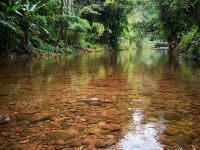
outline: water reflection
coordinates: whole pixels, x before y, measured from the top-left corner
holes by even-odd
[[[163,149],[163,147],[161,143],[160,144],[159,139],[156,139],[158,132],[162,132],[164,127],[164,126],[162,123],[158,125],[159,124],[152,123],[142,124],[143,116],[142,110],[136,109],[133,113],[133,125],[135,125],[135,128],[131,131],[129,131],[127,135],[121,140],[119,142],[120,149],[125,150],[158,150]]]
[[[171,149],[179,148],[188,149],[194,148],[198,149],[200,146],[200,127],[199,123],[200,105],[200,85],[200,71],[199,67],[192,67],[186,64],[175,62],[162,51],[144,50],[136,51],[112,52],[95,53],[84,55],[80,54],[68,56],[64,56],[44,58],[30,58],[6,60],[0,60],[0,114],[8,114],[15,116],[18,114],[22,115],[37,111],[46,111],[53,114],[55,119],[61,119],[67,116],[72,123],[60,121],[61,125],[71,126],[71,124],[80,123],[80,116],[89,122],[85,121],[86,128],[93,126],[98,127],[97,123],[109,121],[120,124],[122,128],[121,132],[125,131],[125,133],[109,133],[119,138],[119,149],[128,150],[149,150],[164,149],[164,147]],[[105,99],[112,100],[113,103],[107,103],[102,106],[92,107],[79,102],[87,97],[97,97],[100,99]],[[105,110],[104,117],[105,113],[109,119],[101,120],[100,113]],[[27,135],[31,136],[29,129],[26,125],[24,129],[28,131]],[[12,142],[9,136],[5,136],[0,139],[8,139]],[[75,108],[74,113],[68,113],[71,108]],[[79,139],[92,136],[87,134]],[[37,135],[41,131],[35,128]],[[112,118],[113,113],[118,116]],[[27,136],[20,132],[22,137]],[[178,126],[179,130],[173,130]],[[45,127],[49,128],[43,124],[41,124]]]

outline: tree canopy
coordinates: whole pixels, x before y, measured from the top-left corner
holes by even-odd
[[[87,48],[93,48],[100,47],[97,45],[106,45],[112,49],[116,50],[126,45],[131,47],[131,43],[136,43],[136,47],[140,45],[142,39],[146,38],[151,41],[155,40],[168,42],[169,50],[177,55],[183,54],[197,61],[199,60],[200,50],[199,46],[200,11],[200,0],[43,0],[4,0],[0,2],[0,51],[1,55],[6,55],[16,53],[38,54],[45,52],[72,53],[73,51],[80,50]]]

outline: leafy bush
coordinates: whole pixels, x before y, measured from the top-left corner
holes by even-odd
[[[193,37],[193,41],[191,46],[186,54],[186,59],[194,62],[200,63],[200,33],[198,33],[195,37],[194,39]]]
[[[42,42],[41,39],[33,36],[30,40],[31,43],[33,47],[38,48],[42,46]]]
[[[61,48],[60,50],[62,53],[71,54],[73,53],[73,48],[70,46],[66,48]]]
[[[99,39],[103,34],[105,30],[104,25],[100,23],[96,22],[93,22],[92,25],[92,33],[93,33],[92,37],[95,39]]]
[[[58,45],[60,48],[64,47],[64,41],[62,40],[61,39],[58,43]]]
[[[22,32],[19,27],[13,20],[13,23],[11,18],[10,17],[10,21],[3,20],[0,18],[1,19],[0,22],[0,44],[1,54],[7,54],[11,53],[15,50],[17,49],[18,43],[19,41],[20,43],[20,40],[16,40],[22,33]]]
[[[83,17],[87,15],[101,15],[98,10],[102,10],[101,9],[100,5],[95,4],[91,4],[91,5],[84,6],[79,12],[79,16],[82,16]]]
[[[181,49],[179,50],[183,49],[190,44],[191,44],[192,41],[196,33],[197,33],[198,27],[194,26],[195,27],[192,27],[191,31],[187,32],[182,38],[181,41],[178,46],[178,49]]]
[[[57,49],[55,47],[47,43],[42,43],[40,49],[50,52],[53,52]]]

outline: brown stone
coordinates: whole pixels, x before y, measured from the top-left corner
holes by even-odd
[[[106,119],[111,119],[115,117],[115,113],[112,111],[105,111],[102,113],[102,117]]]
[[[173,136],[179,134],[181,132],[177,129],[172,127],[167,127],[164,131],[165,134],[168,135]]]
[[[198,137],[197,133],[196,133],[192,131],[184,131],[184,135],[188,136],[193,139],[197,138]]]
[[[87,120],[83,118],[81,119],[79,120],[83,122],[84,122],[88,121]]]
[[[8,150],[28,150],[28,147],[24,145],[16,144],[18,145],[14,145],[8,148]]]
[[[69,111],[73,113],[74,113],[78,110],[74,109],[70,109]]]
[[[56,144],[61,146],[65,145],[65,141],[63,140],[58,140],[57,139]]]
[[[187,136],[180,134],[176,136],[174,136],[172,137],[172,141],[176,143],[177,144],[183,145],[186,144],[191,144],[193,140],[193,139],[188,136]]]
[[[75,139],[74,141],[74,139],[72,140],[67,142],[67,146],[68,145],[71,147],[79,147],[81,144],[81,142],[80,142]]]
[[[59,123],[51,121],[48,121],[47,124],[48,127],[52,129],[61,129],[62,127]]]
[[[101,101],[97,98],[89,98],[81,101],[88,104],[88,105],[95,106],[100,106],[101,105]]]
[[[70,130],[54,130],[50,132],[47,136],[48,139],[53,140],[64,140],[65,141],[75,137],[79,135],[79,132],[77,130],[73,129],[68,129]]]
[[[84,131],[85,129],[85,125],[77,124],[76,125],[75,124],[73,128],[80,132],[80,133]]]
[[[96,141],[95,146],[98,148],[103,148],[108,146],[109,145],[105,142],[101,140],[97,140],[99,141]]]
[[[99,124],[98,122],[98,127],[105,130],[105,129],[108,130],[113,131],[117,131],[121,129],[121,128],[119,124],[115,124],[113,123],[107,124],[104,122],[100,122]]]
[[[88,138],[83,139],[82,144],[87,145],[87,146],[90,145],[94,146],[95,145],[95,141],[91,138],[88,137]]]
[[[50,115],[46,113],[38,113],[36,114],[35,114],[29,119],[31,123],[36,123],[42,121],[50,120],[51,119],[51,115]]]
[[[88,133],[97,135],[101,135],[102,134],[102,130],[101,129],[97,127],[92,127],[94,128],[90,128],[88,131]]]
[[[107,135],[107,138],[112,139],[114,138],[114,135]]]
[[[24,144],[29,142],[28,138],[27,140],[24,140],[20,142],[20,144]]]

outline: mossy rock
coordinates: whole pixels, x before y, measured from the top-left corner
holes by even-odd
[[[184,134],[180,134],[176,136],[175,135],[172,139],[172,143],[173,142],[176,144],[180,145],[184,145],[191,144],[193,140],[193,139],[188,136],[182,135]]]
[[[158,118],[162,117],[166,120],[171,121],[178,121],[182,119],[183,117],[183,115],[177,112],[170,112],[167,111],[163,112],[156,112],[154,115],[154,117]]]
[[[173,120],[177,121],[181,119],[182,118],[183,118],[182,114],[174,112],[166,112],[165,111],[164,116],[165,119],[170,121]]]

